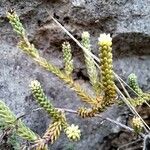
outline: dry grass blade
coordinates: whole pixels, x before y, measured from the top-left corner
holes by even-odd
[[[131,98],[128,92],[125,87],[122,83],[120,79],[118,77],[118,80],[123,89],[125,93],[128,98]]]

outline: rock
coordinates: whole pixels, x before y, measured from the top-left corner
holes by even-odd
[[[44,57],[62,69],[63,67],[61,47],[62,42],[67,40],[71,43],[73,52],[75,66],[74,77],[77,81],[80,79],[89,92],[90,90],[82,51],[53,21],[48,14],[48,13],[53,16],[72,33],[75,38],[81,41],[81,33],[88,30],[91,35],[91,42],[93,53],[98,56],[98,51],[97,40],[100,33],[110,33],[113,38],[114,70],[119,75],[126,81],[128,75],[133,72],[139,77],[139,83],[143,90],[148,91],[150,88],[149,84],[150,80],[150,17],[149,19],[150,3],[148,0],[134,0],[130,1],[124,0],[102,0],[58,0],[54,1],[46,0],[38,0],[34,1],[28,0],[24,1],[14,0],[4,0],[0,2],[0,65],[1,63],[0,72],[1,76],[0,81],[0,99],[4,100],[17,116],[26,113],[35,108],[38,108],[31,95],[28,85],[34,79],[38,79],[41,83],[46,93],[56,107],[62,107],[75,109],[83,104],[79,101],[79,97],[62,82],[58,78],[39,67],[28,57],[16,48],[18,38],[12,29],[6,17],[6,10],[13,9],[17,12],[28,33],[30,41],[36,46]],[[72,114],[68,114],[67,117],[71,123],[77,123],[81,128],[82,134],[81,141],[74,143],[69,143],[64,134],[52,147],[52,149],[85,149],[89,150],[94,149],[108,149],[103,143],[112,132],[115,136],[121,129],[105,121],[102,123],[100,118],[87,119],[83,120]],[[37,111],[25,116],[24,120],[29,127],[42,136],[50,121],[48,117],[44,111]],[[113,119],[118,119],[124,123],[126,123],[126,117],[127,111],[125,107],[119,107],[115,105],[107,110],[103,115],[108,116]]]
[[[144,145],[143,149],[146,150],[150,149],[150,135],[146,135],[144,139]]]

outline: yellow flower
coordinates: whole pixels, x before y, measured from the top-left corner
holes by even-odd
[[[142,131],[143,127],[143,124],[139,117],[134,117],[132,120],[132,125],[136,133],[137,132],[138,133]]]
[[[67,136],[70,140],[75,141],[79,140],[81,135],[81,132],[77,124],[76,127],[73,123],[72,125],[67,127],[65,132]]]
[[[112,37],[111,39],[110,34],[107,34],[103,33],[105,34],[100,34],[100,37],[98,39],[99,42],[98,42],[100,46],[111,46],[112,44]]]

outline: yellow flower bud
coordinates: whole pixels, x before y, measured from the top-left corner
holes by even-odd
[[[67,136],[70,140],[75,141],[79,140],[81,135],[81,132],[78,126],[76,124],[76,127],[73,123],[72,125],[67,127],[65,132]]]
[[[143,128],[143,124],[140,118],[138,117],[134,117],[132,120],[132,125],[136,133],[137,133],[141,132]]]
[[[111,39],[110,34],[107,34],[103,33],[105,34],[100,34],[100,37],[98,39],[100,47],[101,46],[111,46],[112,44],[112,37]]]
[[[100,34],[99,40],[98,45],[99,43],[100,56],[100,60],[101,76],[101,80],[102,86],[104,90],[105,104],[105,105],[109,106],[108,105],[112,104],[112,102],[114,102],[116,98],[116,92],[113,73],[113,68],[112,51],[112,37],[111,39],[110,34],[107,34],[103,33],[105,34]]]

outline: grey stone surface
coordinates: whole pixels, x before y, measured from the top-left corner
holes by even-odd
[[[75,67],[74,74],[75,80],[80,80],[90,92],[89,85],[84,62],[82,50],[56,25],[48,15],[47,11],[66,27],[78,40],[80,40],[82,31],[89,31],[91,35],[91,41],[93,52],[94,54],[98,55],[97,39],[100,33],[111,33],[113,40],[114,68],[115,72],[125,80],[129,74],[133,72],[136,73],[139,78],[139,82],[142,88],[147,91],[150,89],[150,23],[150,0],[99,0],[37,0],[33,1],[29,0],[0,0],[0,65],[1,63],[0,72],[0,99],[4,100],[7,104],[18,116],[31,110],[38,107],[32,97],[28,86],[31,80],[37,79],[41,82],[46,93],[56,107],[63,107],[75,109],[82,104],[76,94],[65,85],[58,78],[39,67],[28,57],[21,52],[16,46],[18,38],[12,29],[6,18],[6,11],[11,8],[16,10],[21,19],[22,22],[27,30],[30,39],[36,46],[44,57],[49,60],[62,69],[63,67],[61,47],[62,42],[66,40],[70,41],[73,51]],[[104,121],[103,123],[97,118],[81,120],[73,114],[68,114],[67,117],[71,123],[77,123],[81,128],[82,134],[81,141],[75,143],[71,143],[66,139],[65,135],[61,135],[61,137],[52,147],[52,149],[79,149],[83,150],[100,149],[105,150],[109,149],[104,142],[107,137],[120,131],[116,126]],[[41,135],[47,127],[50,121],[47,115],[43,111],[39,111],[30,114],[23,119],[29,127]],[[107,110],[103,115],[108,116],[114,119],[120,119],[126,124],[126,108],[118,107],[115,105]]]

